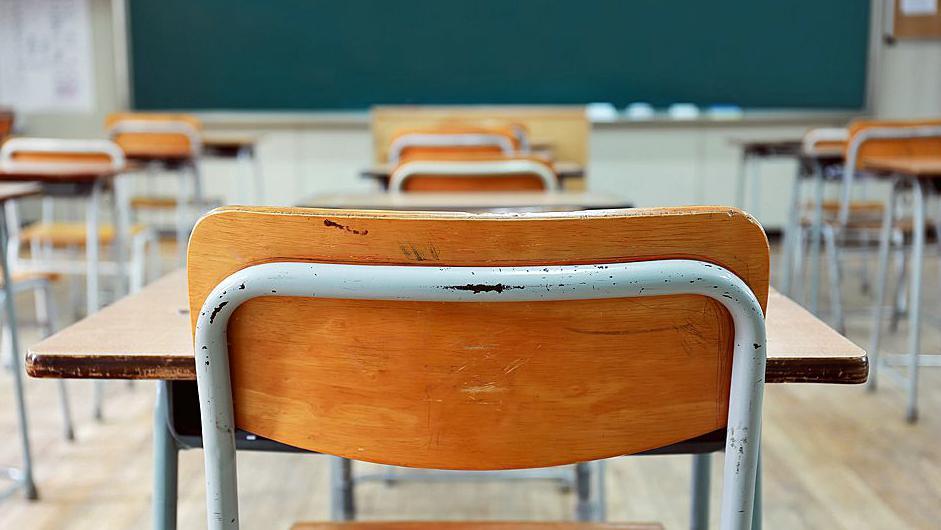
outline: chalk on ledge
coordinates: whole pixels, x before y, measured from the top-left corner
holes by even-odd
[[[626,115],[629,119],[636,120],[645,120],[654,118],[655,114],[654,108],[651,104],[644,102],[636,102],[628,105],[625,110]]]
[[[673,119],[694,119],[700,116],[700,110],[695,104],[689,103],[674,103],[668,109],[668,114]]]
[[[610,103],[589,103],[586,107],[586,114],[590,121],[595,122],[609,122],[616,121],[618,117],[618,112],[614,105]]]

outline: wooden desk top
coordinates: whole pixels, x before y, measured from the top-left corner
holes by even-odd
[[[123,172],[127,168],[115,169],[111,164],[103,163],[85,163],[70,165],[58,163],[31,163],[12,163],[0,166],[0,180],[14,181],[59,182],[89,182],[113,177]]]
[[[238,156],[244,149],[254,150],[258,140],[256,137],[243,135],[233,135],[214,134],[210,135],[204,135],[201,140],[203,155],[225,158],[233,158]]]
[[[0,183],[0,202],[16,199],[41,193],[41,188],[37,183],[23,182],[17,182],[13,183]]]
[[[553,162],[553,166],[560,180],[572,179],[576,179],[584,177],[585,171],[584,167],[576,162],[562,161]],[[379,164],[363,170],[359,173],[362,178],[368,178],[380,180],[388,180],[392,171],[394,166],[390,164]]]
[[[894,174],[899,174],[912,177],[925,178],[941,178],[941,156],[937,157],[882,157],[862,160],[860,166],[865,170],[883,173]]]
[[[551,192],[475,193],[471,192],[453,193],[433,193],[429,192],[395,193],[384,192],[351,194],[318,194],[301,201],[299,205],[306,207],[377,210],[446,211],[480,212],[485,211],[513,210],[524,212],[567,211],[593,209],[610,209],[632,207],[631,203],[617,196],[600,193],[560,191]]]
[[[191,380],[196,378],[184,270],[178,270],[151,284],[135,295],[129,296],[66,328],[30,348],[26,365],[28,373],[34,377]],[[868,374],[868,360],[865,352],[794,302],[772,289],[769,297],[767,314],[768,358],[766,377],[767,383],[819,383],[858,384],[866,381]]]
[[[741,148],[746,155],[762,157],[783,156],[797,156],[801,154],[802,150],[802,140],[799,138],[759,139],[761,140],[738,138],[729,139],[730,143]]]

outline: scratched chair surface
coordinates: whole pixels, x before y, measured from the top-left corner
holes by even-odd
[[[673,443],[724,427],[726,420],[733,328],[727,313],[718,303],[700,296],[546,302],[441,303],[265,297],[247,302],[233,316],[229,326],[231,368],[237,425],[245,430],[295,446],[368,461],[429,468],[488,469],[546,466],[632,453]],[[768,292],[768,245],[762,228],[739,210],[715,207],[618,210],[522,216],[231,207],[217,210],[200,220],[189,243],[189,306],[194,319],[210,290],[227,275],[254,264],[277,261],[433,266],[525,266],[619,262],[677,258],[702,260],[726,267],[746,281],[765,308]],[[469,285],[468,290],[497,288]]]

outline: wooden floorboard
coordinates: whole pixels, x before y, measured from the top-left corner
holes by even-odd
[[[921,387],[922,420],[915,426],[904,423],[904,391],[887,377],[877,394],[868,393],[861,387],[814,385],[770,385],[766,394],[764,449],[767,529],[937,529],[941,513],[941,369],[924,369]],[[91,381],[71,381],[78,440],[69,444],[62,439],[54,380],[28,380],[28,390],[37,482],[43,499],[29,503],[17,495],[0,502],[0,529],[137,529],[150,527],[152,383],[108,382],[105,423],[91,421]],[[357,489],[360,512],[363,519],[504,519],[557,520],[572,519],[574,498],[548,483],[487,482],[483,483],[409,483],[388,487],[381,483],[366,483]],[[323,520],[328,516],[327,461],[322,456],[245,453],[239,455],[240,487],[244,528],[287,528],[296,520]],[[615,459],[608,467],[609,520],[616,521],[662,521],[667,528],[682,529],[688,526],[689,457],[680,456],[649,456]],[[179,529],[204,528],[203,481],[201,451],[186,451],[181,457]],[[868,345],[867,299],[859,294],[856,270],[852,264],[846,270],[850,336],[861,344]],[[0,370],[0,433],[15,433],[10,374]],[[931,317],[941,316],[939,270],[932,262],[925,270],[925,305]],[[941,324],[926,320],[923,343],[927,351],[941,352]],[[12,437],[5,437],[0,447],[0,465],[18,463],[20,449]],[[887,351],[904,352],[905,322],[896,333],[886,337]],[[714,464],[713,507],[718,507],[721,455]],[[20,302],[24,316],[32,310],[28,296]],[[24,345],[38,336],[34,330],[25,330]]]

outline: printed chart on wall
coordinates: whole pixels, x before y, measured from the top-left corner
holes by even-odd
[[[88,0],[1,0],[0,5],[0,106],[9,106],[20,112],[42,112],[46,111],[89,112],[94,108],[93,64],[89,6]]]

